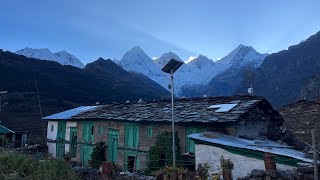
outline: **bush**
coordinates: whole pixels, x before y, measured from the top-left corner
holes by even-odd
[[[103,142],[100,142],[100,143],[96,145],[96,146],[93,150],[92,155],[91,153],[92,165],[95,168],[99,168],[100,165],[101,167],[102,162],[106,161],[106,156],[105,154],[106,150],[105,146]]]
[[[210,166],[208,163],[203,163],[205,164],[198,164],[198,166],[196,170],[196,175],[202,179],[208,179],[210,176],[209,172]]]
[[[224,159],[223,155],[220,159],[220,166],[222,170],[232,170],[234,166],[232,162],[231,163],[230,159]]]
[[[0,154],[0,179],[58,179],[79,179],[78,175],[73,171],[72,171],[70,167],[62,161],[54,160],[44,160],[41,162],[35,159],[34,157],[14,152],[4,152]]]
[[[147,173],[150,173],[159,169],[167,166],[172,165],[173,154],[172,147],[172,133],[167,131],[161,133],[157,135],[155,145],[150,148],[149,153],[149,157],[148,168]],[[176,139],[175,143],[176,145],[176,158],[177,166],[179,166],[178,162],[181,162],[182,159],[180,153],[179,139],[177,138]],[[177,134],[175,137],[178,137]]]

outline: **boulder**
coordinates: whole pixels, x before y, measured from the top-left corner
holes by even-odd
[[[262,177],[266,175],[264,174],[266,174],[264,170],[258,169],[253,169],[251,172],[252,176],[255,177]]]

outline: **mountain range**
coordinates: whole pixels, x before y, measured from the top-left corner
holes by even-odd
[[[137,46],[126,52],[122,58],[114,62],[129,73],[139,74],[150,79],[160,85],[167,90],[170,82],[170,75],[161,71],[162,67],[171,59],[175,59],[184,63],[174,74],[175,82],[175,92],[177,96],[182,97],[222,96],[226,96],[238,94],[246,94],[249,87],[253,86],[255,95],[261,95],[266,97],[276,106],[280,106],[302,98],[311,99],[318,97],[320,94],[320,75],[318,72],[318,60],[320,55],[317,48],[320,42],[319,33],[318,33],[297,45],[289,47],[288,50],[281,51],[270,55],[258,53],[254,48],[250,46],[240,45],[223,58],[215,62],[203,55],[199,55],[191,61],[184,61],[177,55],[173,52],[165,53],[157,59],[151,59],[141,48]],[[54,53],[47,49],[36,49],[26,48],[15,53],[39,59],[55,61],[63,65],[71,65],[77,67],[82,68],[80,60],[65,51]]]
[[[45,48],[41,49],[35,49],[26,47],[26,48],[19,50],[15,52],[16,54],[23,55],[29,58],[33,58],[36,59],[53,61],[57,62],[62,65],[69,65],[74,66],[79,68],[83,68],[85,67],[83,63],[77,58],[73,55],[70,54],[64,50],[61,51],[56,53],[52,53],[49,49]]]
[[[175,59],[183,62],[183,64],[179,70],[177,70],[174,76],[175,80],[175,91],[177,96],[198,96],[200,92],[198,91],[194,91],[196,87],[207,85],[214,77],[229,69],[237,68],[238,69],[250,64],[255,68],[259,67],[266,55],[267,54],[260,54],[251,47],[248,47],[240,44],[237,48],[224,58],[216,62],[203,55],[199,55],[194,59],[186,63],[177,55],[172,52],[166,53],[158,58],[153,60],[139,47],[135,47],[128,51],[118,63],[126,70],[143,74],[161,85],[162,87],[167,88],[170,81],[169,75],[161,71],[161,69],[170,59]]]

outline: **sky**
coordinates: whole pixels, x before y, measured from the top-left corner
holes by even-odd
[[[108,0],[37,0],[11,0],[1,2],[0,11],[0,49],[8,50],[14,52],[25,47],[38,48],[48,48],[54,52],[65,50],[79,58],[84,63],[92,62],[100,57],[107,59],[119,59],[134,46],[139,46],[151,57],[158,57],[170,50],[180,56],[183,60],[187,60],[190,56],[204,55],[214,60],[224,57],[240,44],[254,47],[259,53],[273,53],[285,49],[306,39],[320,30],[320,0],[314,0],[227,0],[118,0],[114,1]]]

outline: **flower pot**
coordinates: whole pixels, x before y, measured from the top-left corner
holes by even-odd
[[[230,169],[225,169],[222,171],[223,179],[224,180],[232,180],[232,170]]]
[[[271,170],[275,170],[277,169],[276,166],[275,160],[273,155],[269,153],[265,153],[264,158],[265,170],[267,171]]]

